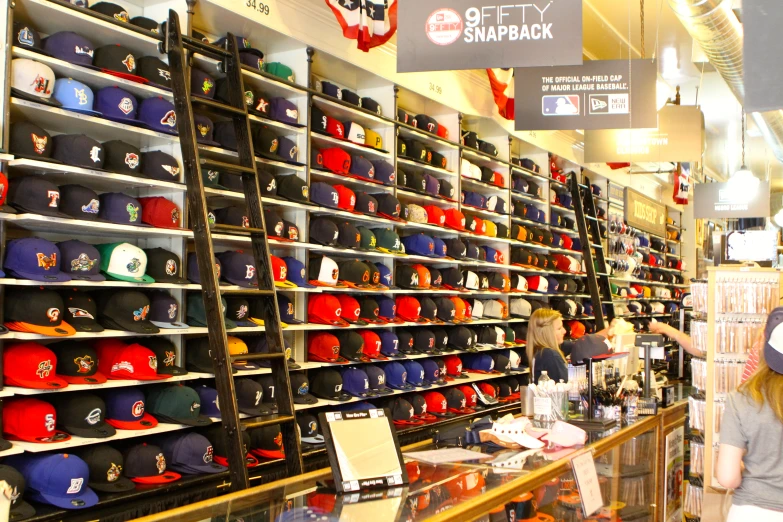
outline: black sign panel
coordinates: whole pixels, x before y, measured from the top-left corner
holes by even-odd
[[[656,95],[657,70],[652,60],[608,60],[604,61],[587,61],[580,66],[528,68],[515,71],[515,130],[541,130],[643,128],[657,128]]]
[[[516,3],[481,0],[398,0],[397,72],[410,72],[565,65],[582,64],[582,0],[532,0]]]
[[[780,88],[783,83],[783,61],[781,57],[783,50],[783,40],[780,36],[780,29],[783,25],[783,3],[779,0],[742,0],[742,22],[744,34],[743,61],[745,95],[744,104],[745,110],[749,112],[760,112],[783,109],[783,89]]]
[[[770,215],[770,182],[760,182],[756,191],[744,190],[742,185],[738,186],[730,181],[721,183],[699,183],[695,184],[694,203],[694,218],[699,219],[713,219],[766,217]]]

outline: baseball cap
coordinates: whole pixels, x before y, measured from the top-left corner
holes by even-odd
[[[328,369],[324,369],[317,372],[313,378],[311,384],[311,390],[314,395],[320,398],[343,402],[350,400],[350,396],[342,391],[343,385],[343,381],[340,373],[335,370]]]
[[[266,426],[250,430],[250,442],[249,446],[251,453],[258,457],[270,459],[281,459],[285,457],[284,452],[282,432],[279,424]]]
[[[303,373],[292,373],[290,376],[290,383],[294,404],[316,404],[319,400],[309,392],[310,387],[308,377]]]
[[[242,251],[228,251],[217,254],[221,267],[221,277],[226,281],[232,284],[248,288],[258,286],[257,279],[257,272],[253,255]]]
[[[147,258],[146,269],[146,273],[158,283],[187,284],[188,280],[179,276],[180,260],[179,256],[173,252],[162,248],[149,248],[143,250]]]
[[[64,305],[61,296],[52,290],[31,287],[27,288],[22,287],[7,290],[6,299],[5,326],[11,330],[54,336],[68,336],[76,333],[74,328],[63,320],[64,316]]]
[[[24,58],[12,59],[11,66],[11,88],[13,96],[51,106],[58,107],[62,104],[51,97],[55,88],[55,75],[51,68],[44,64],[36,61]]]
[[[96,351],[85,343],[76,341],[62,341],[48,346],[56,355],[59,362],[54,369],[56,376],[63,381],[70,384],[98,384],[106,382],[106,378],[98,369],[98,359]],[[13,345],[5,349],[4,355],[8,352],[17,345]],[[6,376],[6,383],[11,384],[8,376]],[[23,343],[27,345],[36,343]],[[10,367],[4,365],[4,369]]]
[[[67,387],[69,382],[56,375],[57,367],[57,357],[53,351],[35,342],[23,342],[25,343],[13,344],[6,347],[3,354],[3,371],[6,384],[35,389],[57,389]]]
[[[107,244],[94,245],[100,255],[101,265],[101,270],[109,279],[139,283],[155,283],[154,279],[148,275],[146,275],[147,257],[144,251],[137,246],[127,243],[113,243]]]
[[[176,229],[181,229],[180,221],[181,219],[181,210],[175,203],[163,197],[151,197],[139,198],[138,201],[142,208],[141,217],[142,222],[157,228]]]
[[[157,426],[158,421],[148,413],[145,412],[145,398],[143,392],[139,389],[130,387],[107,390],[104,396],[106,407],[106,413],[105,418],[107,423],[118,429],[134,430],[147,429]]]
[[[19,178],[14,178],[9,185],[7,200],[10,205],[20,211],[56,217],[70,218],[71,217],[59,210],[60,200],[60,192],[56,185],[39,176],[27,176]]]
[[[323,362],[344,364],[349,362],[346,358],[340,355],[340,342],[337,337],[327,332],[319,332],[309,336],[308,344],[308,359],[312,361],[318,361]]]
[[[51,443],[69,440],[71,436],[66,433],[55,429],[56,419],[56,412],[54,406],[42,400],[31,398],[22,398],[14,400],[9,400],[4,404],[3,413],[3,432],[9,440],[17,440],[38,443]]]
[[[140,484],[163,484],[172,482],[181,479],[181,474],[166,469],[166,460],[163,452],[160,447],[145,443],[132,446],[124,455],[125,465],[125,475],[134,482]]]
[[[21,472],[26,483],[26,488],[25,492],[28,499],[66,509],[81,509],[91,507],[98,503],[98,498],[94,491],[88,486],[89,469],[86,463],[80,458],[72,454],[57,453],[53,454],[30,456],[20,456],[11,461]]]
[[[116,429],[105,422],[106,407],[104,401],[98,396],[88,393],[70,393],[58,398],[56,407],[57,413],[57,424],[66,432],[72,435],[89,438],[106,438],[116,435]]]
[[[413,385],[407,382],[407,371],[403,364],[396,362],[391,362],[384,365],[383,368],[386,376],[387,384],[392,388],[396,390],[410,391],[414,389]]]
[[[190,432],[185,434],[177,434],[164,439],[162,447],[168,468],[182,474],[196,475],[206,473],[219,473],[227,470],[226,466],[213,462],[213,451],[212,443],[202,434]]]
[[[319,294],[311,297],[308,301],[308,323],[325,324],[336,326],[347,326],[350,324],[340,317],[341,311],[340,302],[335,296],[327,294]]]
[[[44,160],[48,162],[62,163],[52,158],[53,146],[53,141],[50,135],[42,128],[30,122],[22,121],[14,123],[11,127],[9,142],[9,149],[15,156],[37,160]]]
[[[780,341],[783,337],[783,330],[780,326],[783,321],[783,307],[777,307],[770,313],[764,330],[765,340],[763,351],[764,358],[771,369],[777,373],[783,373],[783,342]]]
[[[64,320],[74,328],[78,332],[100,332],[105,331],[103,327],[97,323],[97,306],[93,299],[87,294],[74,289],[63,291],[61,294],[65,306],[64,311]]]
[[[187,324],[177,321],[179,305],[178,301],[171,295],[163,291],[158,291],[150,294],[150,306],[149,317],[152,324],[160,328],[175,329],[190,328]]]
[[[194,389],[180,385],[175,385],[153,390],[148,396],[146,406],[148,412],[161,422],[165,422],[193,426],[204,426],[213,422],[207,417],[200,414],[200,407],[199,396]]]
[[[61,272],[60,267],[61,256],[58,247],[49,241],[35,237],[11,240],[6,247],[6,257],[3,267],[9,274],[22,279],[29,279],[46,282],[67,281],[71,279],[69,275]]]
[[[119,290],[115,292],[99,295],[99,305],[98,316],[100,324],[106,328],[145,334],[159,333],[159,328],[149,322],[150,300],[144,293],[132,290]]]

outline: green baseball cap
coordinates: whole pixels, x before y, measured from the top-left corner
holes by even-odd
[[[198,326],[207,327],[206,311],[201,293],[192,293],[188,295],[187,302],[187,314],[186,321],[189,326]],[[227,330],[237,328],[237,324],[226,316],[225,318],[225,314],[227,307],[226,299],[221,297],[221,303],[224,317],[225,327]]]
[[[385,253],[404,254],[404,250],[398,234],[394,230],[387,228],[383,229],[374,229],[373,232],[376,238],[376,249]]]
[[[279,62],[273,62],[269,63],[263,63],[263,71],[293,83],[295,80],[295,75],[291,68]]]
[[[100,269],[109,279],[114,280],[125,281],[137,283],[155,283],[154,279],[146,274],[147,260],[146,253],[140,248],[134,245],[127,243],[96,244],[95,246],[101,257]]]
[[[224,190],[229,190],[225,187],[219,184],[219,180],[220,176],[220,172],[216,170],[212,170],[204,168],[202,171],[202,180],[204,188],[214,188]]]
[[[181,385],[173,385],[152,391],[147,397],[144,410],[161,422],[183,424],[191,426],[204,426],[213,423],[210,418],[200,414],[201,405],[198,393],[192,388]]]
[[[363,250],[370,251],[375,251],[377,248],[377,240],[375,235],[369,228],[362,226],[357,227],[361,237],[360,240],[360,244],[359,248]]]

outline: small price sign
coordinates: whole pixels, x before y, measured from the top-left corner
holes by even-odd
[[[593,455],[589,450],[571,459],[572,468],[579,492],[584,516],[589,517],[601,509],[604,505],[595,465]]]
[[[259,2],[256,0],[246,0],[246,7],[252,10],[268,16],[270,13],[270,9],[269,4],[263,2]]]

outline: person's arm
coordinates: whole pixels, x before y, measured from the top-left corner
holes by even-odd
[[[721,443],[719,449],[718,458],[715,475],[721,485],[730,489],[736,489],[742,484],[742,459],[748,443],[747,438],[742,428],[742,422],[739,409],[749,401],[744,397],[737,394],[739,392],[732,392],[727,398],[721,425],[720,438]]]
[[[703,357],[703,353],[692,346],[692,342],[689,335],[676,329],[669,325],[659,322],[652,322],[649,326],[650,332],[656,334],[662,334],[670,338],[681,345],[685,351],[694,356]]]

